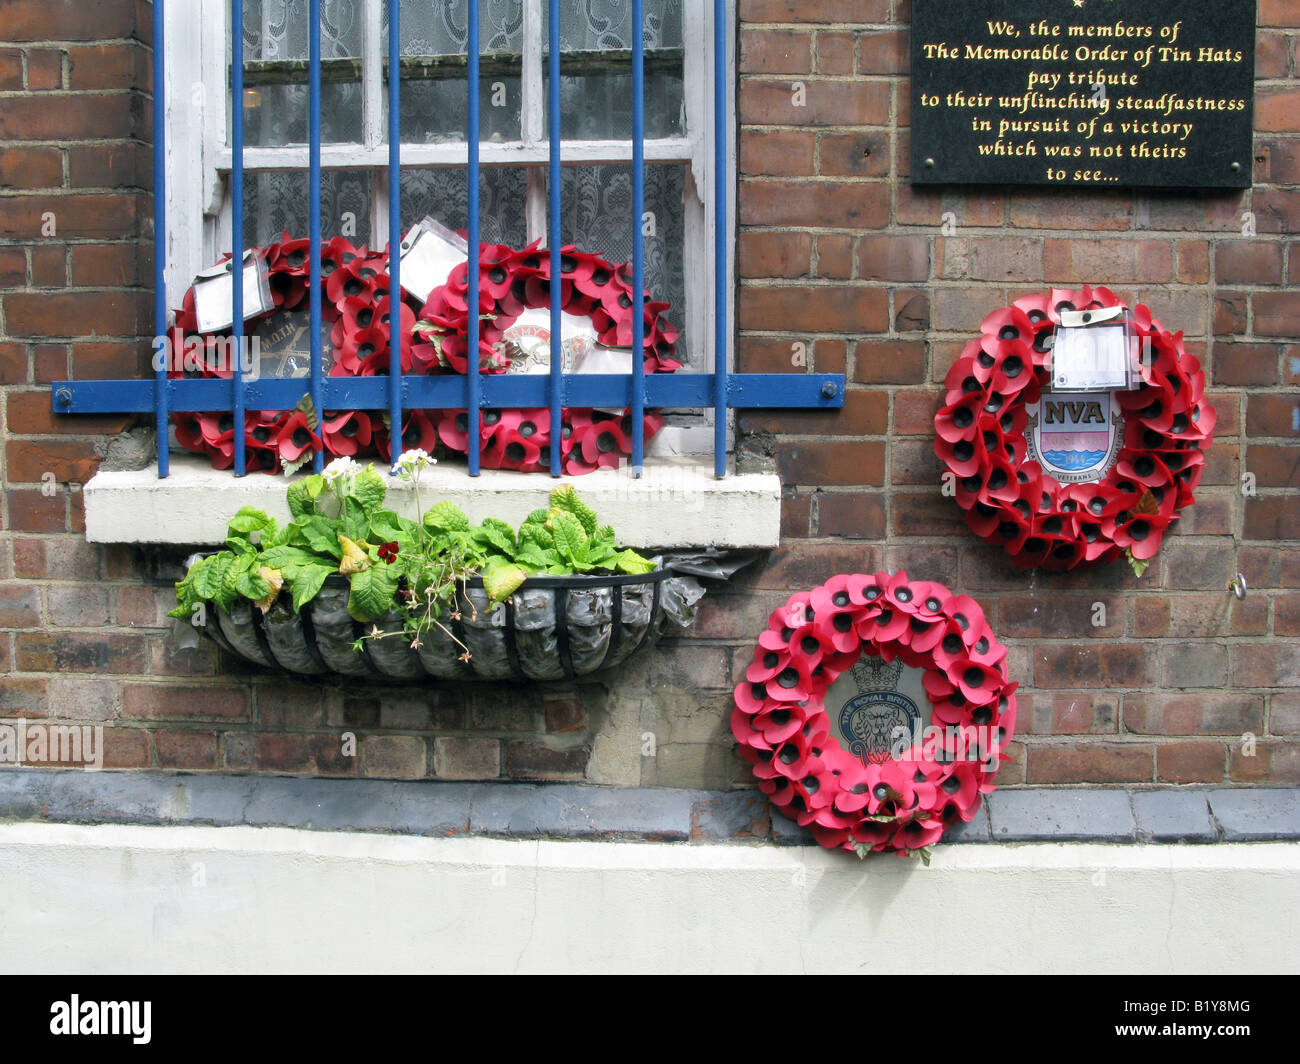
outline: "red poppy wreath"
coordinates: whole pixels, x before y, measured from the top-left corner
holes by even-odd
[[[763,791],[785,815],[808,827],[821,845],[865,854],[870,851],[923,852],[951,825],[973,818],[983,794],[994,790],[993,777],[1014,732],[1017,684],[1007,680],[1005,647],[997,642],[978,602],[936,583],[913,580],[903,571],[837,576],[811,591],[797,593],[771,615],[743,682],[736,687],[732,730]],[[895,729],[888,757],[855,756],[839,744],[825,706],[827,690],[865,654],[923,670],[923,689],[932,707],[927,728]]]
[[[1051,341],[1065,311],[1126,306],[1106,288],[1085,286],[1079,291],[1052,288],[1048,294],[1025,297],[989,315],[946,376],[947,399],[935,418],[935,452],[952,476],[947,479],[971,529],[986,541],[1003,547],[1019,567],[1064,570],[1085,563],[1112,562],[1123,552],[1140,575],[1157,551],[1165,530],[1194,499],[1217,418],[1204,394],[1205,376],[1198,360],[1185,350],[1181,332],[1171,333],[1140,303],[1126,315],[1142,351],[1138,366],[1142,380],[1131,390],[1054,400],[1048,391]],[[1057,411],[1066,430],[1049,435],[1046,421]],[[1091,463],[1093,471],[1069,472],[1072,468]],[[1026,407],[1039,404],[1032,421]]]
[[[389,365],[387,252],[371,253],[337,237],[322,247],[322,319],[329,327],[330,376],[386,375]],[[244,424],[247,470],[295,471],[318,450],[330,455],[395,457],[385,414],[360,411],[328,411],[319,419],[314,411],[302,408],[289,411],[247,411]],[[502,337],[525,309],[549,306],[550,257],[534,245],[521,251],[483,244],[480,283],[480,367],[484,373],[505,373],[512,367]],[[423,302],[405,293],[401,306],[402,373],[465,373],[467,369],[467,266],[463,264]],[[561,260],[564,312],[589,318],[601,344],[625,347],[631,345],[633,304],[625,269],[566,246]],[[618,465],[632,451],[630,412],[565,408],[559,434],[563,470],[571,476]],[[533,471],[548,469],[552,433],[549,409],[483,412],[480,434],[482,466]],[[309,243],[304,239],[292,240],[286,231],[281,242],[255,251],[265,258],[273,307],[248,324],[254,330],[279,312],[304,317],[310,289]],[[198,335],[194,287],[188,290],[171,338],[171,377],[231,377],[230,359],[214,358],[211,337]],[[397,452],[412,448],[467,452],[469,418],[465,410],[408,410]],[[217,469],[234,464],[234,418],[229,412],[174,413],[178,443],[189,450],[207,455]],[[681,365],[672,358],[678,331],[661,316],[668,307],[644,294],[646,372],[671,372]],[[645,439],[653,437],[663,425],[660,414],[645,414]],[[266,372],[267,354],[263,345],[261,372]]]

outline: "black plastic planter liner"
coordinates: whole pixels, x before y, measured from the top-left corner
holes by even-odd
[[[441,621],[451,633],[435,626],[421,636],[418,648],[402,632],[402,618],[395,610],[373,625],[354,621],[347,611],[348,583],[345,577],[330,576],[316,598],[295,615],[284,593],[264,615],[246,599],[238,600],[230,612],[211,608],[203,630],[224,649],[255,664],[303,675],[339,674],[409,681],[431,677],[451,681],[499,680],[538,681],[574,678],[618,665],[639,648],[653,642],[665,618],[665,589],[684,579],[666,568],[642,575],[541,577],[527,579],[508,600],[490,608],[480,578],[471,578],[463,594],[458,593],[459,620],[451,620],[445,610]],[[365,639],[359,652],[353,643],[376,627],[389,636]]]

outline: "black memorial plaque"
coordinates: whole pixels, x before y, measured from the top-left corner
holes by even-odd
[[[992,183],[1099,187],[1245,188],[1251,184],[1255,22],[1255,0],[912,0],[911,55],[911,181],[918,184]]]

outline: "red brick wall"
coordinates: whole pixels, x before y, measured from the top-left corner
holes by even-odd
[[[1018,740],[1004,783],[1297,782],[1300,723],[1300,555],[1296,555],[1296,393],[1300,352],[1299,256],[1291,236],[1300,225],[1300,96],[1294,78],[1300,17],[1286,0],[1260,0],[1255,188],[1242,194],[915,190],[909,185],[906,0],[740,0],[738,368],[791,371],[792,344],[804,343],[812,370],[846,372],[850,390],[841,413],[748,414],[740,419],[741,465],[777,468],[785,485],[782,548],[706,601],[691,636],[656,649],[612,679],[548,691],[495,687],[386,690],[331,682],[289,684],[222,658],[210,645],[182,650],[162,617],[171,599],[165,572],[141,552],[84,543],[79,492],[123,418],[53,418],[48,411],[51,379],[136,375],[146,368],[150,322],[149,5],[113,0],[92,5],[0,0],[0,347],[4,492],[0,531],[0,716],[105,723],[112,767],[444,778],[555,778],[681,786],[725,786],[749,775],[731,753],[729,694],[772,607],[837,572],[900,567],[978,595],[1010,651],[1011,674],[1023,684]],[[1220,425],[1198,501],[1140,581],[1123,566],[1054,576],[1021,573],[969,535],[952,500],[941,497],[930,427],[945,370],[986,313],[1026,292],[1084,281],[1109,282],[1125,299],[1143,299],[1206,362]],[[1239,570],[1252,588],[1240,603],[1225,588]],[[807,107],[791,108],[791,82],[805,83]],[[1241,214],[1254,211],[1258,236],[1241,238]],[[1258,495],[1242,497],[1241,472],[1255,473]],[[1107,625],[1092,627],[1093,603],[1106,604]],[[1257,736],[1254,756],[1244,756],[1241,735]],[[940,233],[945,211],[957,229]]]

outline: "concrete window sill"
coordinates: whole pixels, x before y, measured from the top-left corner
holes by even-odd
[[[636,479],[626,470],[603,470],[583,477],[555,480],[543,474],[488,470],[471,479],[460,466],[440,465],[427,471],[419,490],[424,508],[444,499],[456,503],[476,522],[490,515],[517,524],[531,511],[543,506],[549,492],[558,483],[572,483],[603,519],[616,530],[622,543],[632,547],[775,547],[779,542],[781,485],[776,474],[740,474],[717,480],[710,465],[701,459],[648,458],[642,478]],[[280,520],[288,520],[284,477],[254,473],[238,479],[231,472],[214,470],[201,458],[173,455],[170,477],[159,480],[154,469],[98,472],[85,486],[86,537],[91,543],[216,545],[226,538],[226,522],[242,505],[256,506]],[[394,478],[389,485],[389,505],[399,512],[414,517],[416,508],[412,486]]]

